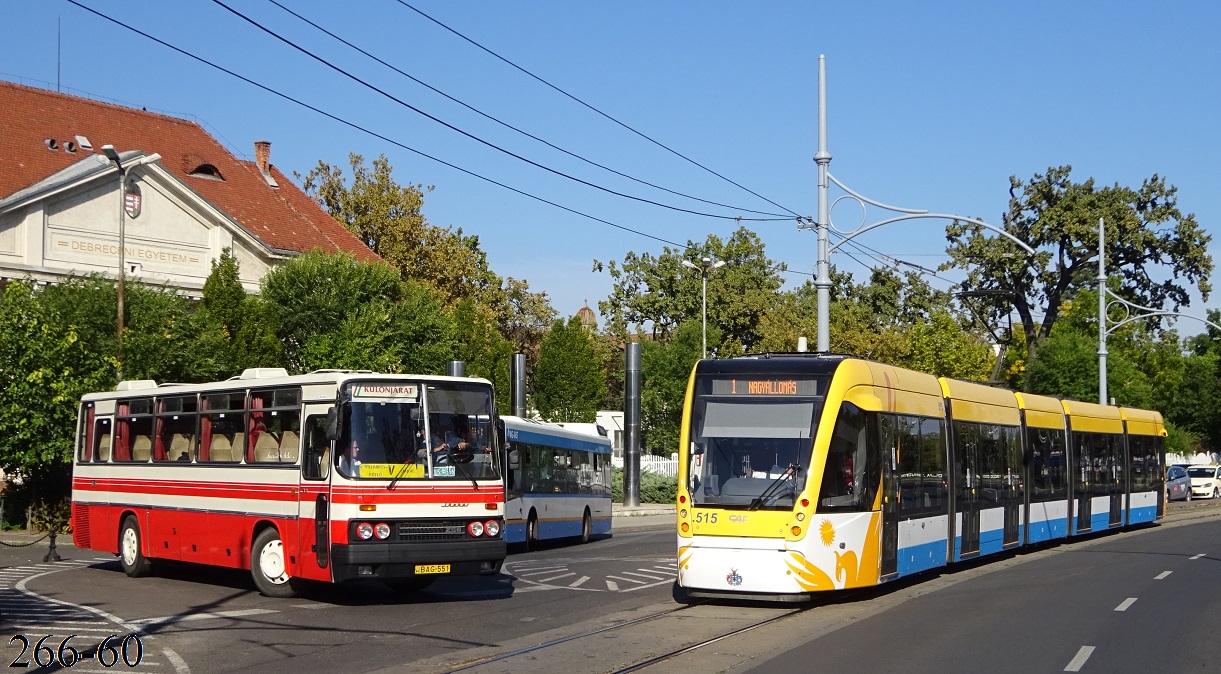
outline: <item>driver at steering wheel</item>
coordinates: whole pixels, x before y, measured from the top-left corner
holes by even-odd
[[[462,431],[466,418],[460,415],[453,415],[452,418],[440,417],[436,418],[431,425],[431,439],[430,446],[433,457],[435,463],[447,463],[451,458],[462,460],[458,457],[470,456],[472,445]]]

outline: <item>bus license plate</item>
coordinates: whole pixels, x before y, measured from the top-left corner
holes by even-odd
[[[438,574],[449,573],[451,570],[451,564],[430,564],[428,565],[415,565],[415,574],[419,575],[426,574]]]

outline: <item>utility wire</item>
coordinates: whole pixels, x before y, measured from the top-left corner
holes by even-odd
[[[619,171],[572,152],[499,119],[472,106],[419,79],[334,33],[280,3],[276,0],[267,0],[272,4],[339,42],[435,93],[493,122],[545,145],[564,154],[621,177],[673,195],[724,208],[785,219],[792,219],[787,215],[744,208],[709,200],[666,188]]]
[[[396,0],[402,5],[510,66],[636,135],[682,159],[774,206],[789,213],[794,217],[798,217],[797,213],[767,198],[665,145],[553,84],[529,71],[411,5],[403,0]]]
[[[351,73],[291,41],[231,7],[221,0],[212,0],[213,3],[221,7],[272,37],[323,65],[398,104],[432,121],[481,144],[547,172],[613,195],[679,212],[718,219],[740,221],[767,221],[788,220],[792,218],[750,218],[709,213],[687,209],[620,192],[579,178],[536,162],[474,135],[426,112]]]
[[[302,101],[203,58],[84,5],[76,0],[65,0],[69,3],[185,56],[229,75],[278,97],[305,108],[334,121],[465,174],[523,196],[590,220],[653,240],[694,252],[694,248],[612,222],[571,208],[508,185],[428,154]]]

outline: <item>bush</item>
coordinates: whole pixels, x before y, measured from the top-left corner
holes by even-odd
[[[669,477],[646,471],[641,473],[640,486],[640,503],[671,504],[676,502],[678,485],[676,477]],[[624,473],[623,469],[617,467],[613,468],[612,488],[612,501],[622,504],[624,496],[623,481]]]

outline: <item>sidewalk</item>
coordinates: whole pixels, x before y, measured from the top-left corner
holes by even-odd
[[[613,519],[612,531],[623,531],[666,528],[672,528],[676,526],[676,506],[672,504],[644,504],[634,507],[627,507],[620,503],[612,503],[612,510]]]

